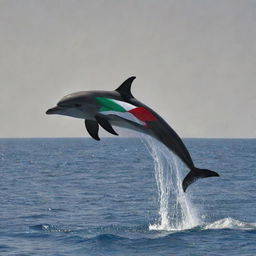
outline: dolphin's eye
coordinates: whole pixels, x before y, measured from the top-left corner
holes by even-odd
[[[81,104],[76,104],[73,106],[77,107],[81,107]]]

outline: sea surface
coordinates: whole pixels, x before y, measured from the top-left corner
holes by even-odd
[[[196,166],[217,171],[221,176],[198,180],[188,188],[186,194],[181,191],[181,181],[188,172],[185,166],[163,146],[149,138],[103,138],[99,143],[90,138],[51,138],[47,139],[0,139],[0,255],[31,255],[44,256],[49,255],[60,256],[64,255],[127,256],[138,255],[143,256],[216,255],[256,255],[256,139],[184,139]]]

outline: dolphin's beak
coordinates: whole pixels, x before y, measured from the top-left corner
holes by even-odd
[[[63,107],[58,106],[54,106],[56,107],[51,108],[46,111],[46,114],[59,114],[63,109]]]

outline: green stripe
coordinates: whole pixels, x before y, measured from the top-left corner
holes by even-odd
[[[116,103],[111,99],[100,97],[96,97],[96,100],[97,102],[100,106],[100,110],[99,110],[100,112],[107,111],[111,111],[126,112],[126,111],[123,107]]]

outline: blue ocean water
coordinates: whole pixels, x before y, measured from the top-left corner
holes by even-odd
[[[0,198],[1,202],[0,219],[0,255],[123,255],[241,255],[256,255],[256,188],[255,183],[256,161],[256,139],[184,139],[196,166],[216,170],[222,177],[200,180],[190,186],[185,195],[180,189],[180,182],[188,170],[177,159],[162,146],[152,140],[136,138],[104,138],[99,142],[86,138],[64,139],[0,139]]]

